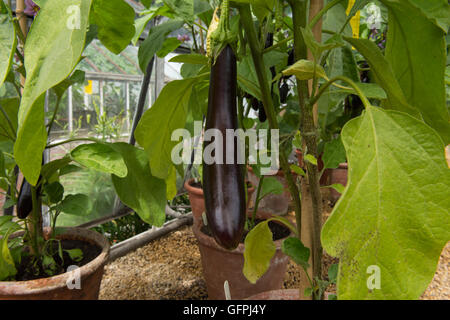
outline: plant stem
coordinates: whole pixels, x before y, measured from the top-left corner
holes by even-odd
[[[311,195],[312,205],[312,234],[311,245],[312,271],[313,277],[321,275],[321,269],[322,249],[320,239],[320,235],[322,218],[322,200],[318,176],[318,166],[306,161],[307,174],[309,189]],[[308,81],[301,81],[297,80],[297,89],[301,114],[300,131],[308,153],[313,155],[318,160],[316,128],[314,122],[314,118],[311,104],[306,104],[309,97]],[[292,9],[294,29],[294,52],[296,60],[307,59],[307,48],[301,32],[300,27],[305,27],[307,23],[307,1],[299,1],[291,0],[290,3]]]
[[[266,53],[281,46],[286,43],[292,40],[293,40],[293,36],[290,36],[286,38],[269,47],[264,49],[263,52],[264,53]]]
[[[48,125],[48,130],[47,135],[49,138],[53,124],[56,118],[56,117],[59,107],[61,99],[62,98],[58,96],[57,99],[54,112],[50,121]]]
[[[265,63],[264,62],[261,47],[258,42],[249,5],[247,4],[239,5],[240,18],[245,31],[250,48],[261,92],[263,105],[269,123],[270,129],[279,129],[271,94],[267,79]],[[301,223],[301,203],[297,186],[294,181],[287,159],[284,153],[280,151],[280,164],[286,178],[290,192],[294,201],[296,217],[297,217],[297,226],[300,235]]]
[[[73,138],[69,139],[53,144],[47,145],[46,148],[47,149],[72,142],[79,141],[86,141],[99,142],[103,142],[100,140],[95,138],[91,138],[87,137],[88,138]]]
[[[37,188],[31,185],[32,201],[32,212],[31,223],[32,237],[31,235],[32,242],[32,246],[34,251],[34,255],[38,258],[41,252],[40,243],[40,239],[43,239],[42,221],[41,206],[41,202],[37,194]]]
[[[336,76],[331,79],[319,88],[318,94],[311,98],[310,103],[312,105],[314,105],[319,99],[326,89],[335,82],[339,80],[343,81],[347,83],[354,89],[356,93],[360,98],[363,104],[366,108],[371,105],[369,101],[365,95],[357,85],[350,79],[344,76]]]
[[[264,179],[265,176],[263,174],[260,178],[258,185],[257,190],[255,201],[254,209],[252,215],[252,223],[254,227],[254,224],[256,219],[256,215],[259,204],[260,199],[259,198],[262,186]]]

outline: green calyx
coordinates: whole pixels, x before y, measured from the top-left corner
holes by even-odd
[[[236,48],[237,36],[230,30],[229,15],[229,0],[223,0],[221,7],[221,11],[220,16],[219,23],[216,29],[211,33],[210,38],[210,48],[209,57],[213,64],[216,58],[227,45],[230,45],[232,49],[236,52]]]

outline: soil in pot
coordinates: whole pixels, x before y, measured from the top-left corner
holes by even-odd
[[[54,252],[53,259],[55,260],[57,268],[53,275],[47,274],[42,268],[40,263],[40,267],[38,275],[29,267],[32,261],[32,256],[24,256],[20,264],[17,269],[16,281],[25,281],[45,278],[55,275],[63,274],[70,267],[68,266],[76,265],[80,267],[87,264],[96,258],[101,252],[101,248],[94,244],[78,240],[61,240],[61,246],[63,250],[63,258],[62,261],[58,253],[58,244],[54,242],[52,244],[52,252]],[[79,261],[73,260],[65,250],[71,250],[73,249],[80,249],[82,252],[82,259]]]
[[[76,262],[71,265],[80,266],[71,271],[67,271],[58,275],[41,277],[37,279],[21,281],[0,281],[0,300],[4,299],[25,300],[91,300],[98,299],[100,285],[103,274],[104,266],[108,259],[110,246],[108,241],[105,237],[98,233],[93,231],[81,228],[61,228],[56,236],[64,245],[68,249],[78,248],[85,252],[83,266]],[[23,271],[21,276],[25,279],[30,275]]]
[[[224,249],[218,245],[212,237],[207,234],[208,232],[201,222],[193,226],[193,230],[198,242],[201,255],[203,274],[206,284],[209,299],[217,300],[221,300],[225,299],[224,286],[224,282],[228,281],[232,299],[243,299],[260,292],[282,288],[284,278],[289,260],[287,256],[282,253],[281,246],[283,239],[290,234],[289,229],[281,230],[285,227],[272,225],[273,231],[279,239],[275,241],[277,250],[266,273],[254,284],[250,283],[245,277],[242,272],[244,264],[244,237],[237,248],[231,251]]]

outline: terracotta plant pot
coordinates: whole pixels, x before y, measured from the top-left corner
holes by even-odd
[[[193,224],[194,234],[198,240],[202,263],[203,273],[207,288],[208,298],[214,300],[221,300],[225,299],[224,286],[224,281],[228,281],[232,299],[243,299],[260,292],[277,289],[281,289],[289,259],[281,250],[282,239],[275,241],[277,249],[275,255],[271,260],[271,264],[268,270],[255,284],[251,284],[243,275],[244,258],[243,254],[245,245],[241,243],[235,250],[229,251],[224,249],[216,244],[215,240],[201,231],[203,223]]]
[[[108,259],[110,246],[106,238],[98,233],[87,229],[77,228],[64,228],[64,233],[56,237],[61,240],[79,240],[94,244],[101,248],[101,252],[96,258],[75,271],[65,273],[55,276],[40,279],[25,281],[8,281],[0,282],[0,300],[94,300],[98,299],[99,291],[104,269],[104,266]],[[75,288],[69,289],[67,284],[74,283],[74,277],[76,273],[80,275],[80,289]]]
[[[348,167],[347,163],[341,163],[338,168],[334,169],[331,170],[330,177],[330,184],[336,184],[338,183],[344,185],[345,187],[347,183],[348,173]],[[336,202],[339,198],[341,194],[332,188],[330,191],[330,199],[332,202]]]
[[[279,290],[275,290],[263,292],[259,293],[248,298],[245,300],[299,300],[299,289],[283,289]],[[329,298],[329,293],[325,291],[324,296],[324,300],[328,300]]]
[[[274,290],[262,292],[247,298],[247,300],[299,300],[299,289],[282,289],[280,290]]]
[[[194,222],[201,220],[203,212],[205,212],[205,206],[203,189],[201,188],[192,186],[195,180],[193,178],[186,181],[183,187],[187,190],[194,219]],[[249,205],[250,201],[255,190],[254,186],[247,189],[248,197],[247,206]]]
[[[258,212],[259,210],[275,215],[284,215],[288,213],[289,208],[289,204],[292,198],[291,197],[287,183],[282,170],[279,170],[276,175],[272,176],[276,178],[279,182],[283,184],[284,188],[284,192],[281,194],[270,194],[261,199],[258,205]],[[248,167],[248,179],[256,189],[258,187],[260,179],[255,175],[251,167]],[[252,203],[254,204],[256,200],[256,191],[252,198]],[[292,174],[296,176],[295,172]]]

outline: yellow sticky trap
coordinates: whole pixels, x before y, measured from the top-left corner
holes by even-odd
[[[352,29],[353,37],[354,38],[359,38],[360,18],[360,11],[359,11],[351,18],[350,23]],[[348,16],[350,12],[353,6],[354,6],[355,0],[349,0],[348,7],[346,11],[346,13]]]
[[[91,95],[93,90],[93,82],[92,80],[88,80],[88,85],[84,87],[84,92],[87,94]]]

